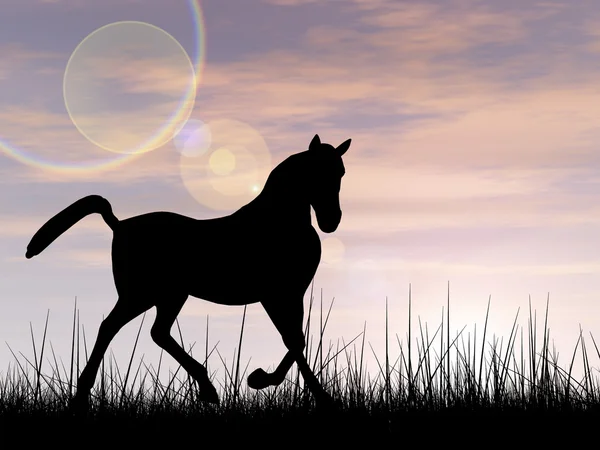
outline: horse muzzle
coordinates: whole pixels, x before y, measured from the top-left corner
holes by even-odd
[[[320,230],[325,233],[331,233],[335,231],[338,227],[341,221],[342,213],[340,210],[339,213],[334,216],[329,216],[326,218],[320,218],[317,214],[317,220]]]

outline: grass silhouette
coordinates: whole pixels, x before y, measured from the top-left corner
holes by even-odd
[[[555,350],[551,352],[546,310],[541,347],[538,348],[536,313],[532,313],[530,301],[527,334],[519,333],[516,316],[506,345],[494,337],[486,342],[490,298],[483,328],[481,351],[477,353],[477,334],[464,336],[463,329],[452,338],[448,324],[450,300],[448,295],[445,318],[432,335],[419,319],[416,337],[411,316],[411,297],[409,288],[409,325],[406,345],[396,336],[400,354],[395,362],[390,360],[387,300],[386,305],[386,350],[383,360],[372,350],[380,370],[372,377],[364,368],[366,327],[351,341],[324,348],[323,337],[333,305],[324,312],[322,298],[318,319],[319,329],[317,337],[309,333],[314,314],[314,297],[312,287],[306,323],[307,344],[305,354],[319,380],[343,405],[335,418],[329,411],[325,422],[295,366],[281,385],[258,391],[243,386],[247,368],[240,366],[240,350],[229,368],[216,348],[206,348],[204,364],[215,351],[223,364],[225,376],[220,388],[221,405],[213,405],[197,401],[198,388],[181,367],[170,373],[166,384],[158,379],[163,370],[162,352],[156,368],[141,361],[134,367],[137,337],[126,370],[121,371],[110,357],[103,360],[98,381],[91,392],[90,410],[86,418],[73,418],[68,412],[82,358],[87,351],[84,334],[80,336],[76,301],[74,310],[70,367],[59,364],[51,344],[46,344],[47,316],[42,342],[36,345],[31,328],[33,359],[13,352],[15,361],[0,380],[0,422],[6,429],[17,424],[40,426],[51,425],[56,430],[119,429],[149,431],[177,429],[180,438],[187,432],[196,437],[227,436],[234,430],[240,434],[275,429],[282,433],[306,428],[330,430],[337,425],[380,436],[429,429],[429,438],[442,438],[444,429],[455,430],[459,421],[470,430],[497,432],[501,428],[530,430],[540,423],[556,436],[562,430],[567,434],[597,422],[600,417],[600,384],[591,367],[585,338],[581,332],[567,369],[559,367]],[[580,380],[571,375],[578,352],[585,372]],[[246,311],[244,307],[238,349],[242,346]],[[590,332],[594,355],[600,358],[600,350]],[[51,366],[48,374],[41,368],[45,358]],[[409,356],[415,345],[417,357],[414,361]]]

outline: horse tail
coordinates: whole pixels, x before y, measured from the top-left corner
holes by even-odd
[[[110,228],[114,232],[119,222],[118,218],[113,214],[111,205],[106,199],[98,195],[89,195],[78,200],[60,212],[50,219],[35,233],[27,247],[26,258],[29,259],[39,254],[56,239],[76,223],[88,215],[94,213],[99,213]]]

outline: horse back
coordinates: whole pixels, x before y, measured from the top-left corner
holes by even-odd
[[[149,293],[162,289],[179,287],[191,295],[220,303],[237,304],[243,291],[245,299],[270,287],[277,288],[279,284],[297,281],[298,286],[310,283],[320,261],[321,248],[318,236],[312,226],[291,230],[270,226],[268,222],[241,220],[234,216],[200,220],[169,212],[154,212],[123,220],[114,234],[112,251],[113,271],[117,285],[132,282],[142,287]]]

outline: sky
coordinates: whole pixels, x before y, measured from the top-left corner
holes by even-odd
[[[0,373],[15,362],[11,350],[33,357],[30,326],[39,345],[48,311],[48,336],[58,357],[69,361],[72,319],[75,299],[89,352],[102,319],[117,300],[110,264],[111,232],[98,214],[84,218],[33,260],[24,258],[29,240],[46,220],[84,195],[100,194],[109,200],[119,220],[153,211],[170,211],[200,219],[228,215],[256,197],[271,169],[290,155],[306,150],[314,135],[335,146],[350,138],[340,196],[344,219],[331,236],[319,231],[325,251],[313,283],[316,308],[334,303],[324,337],[326,347],[349,342],[363,331],[379,360],[385,357],[385,312],[388,301],[391,362],[399,356],[398,339],[406,345],[410,285],[413,331],[426,322],[431,336],[440,324],[449,296],[451,340],[459,331],[481,339],[489,300],[488,336],[508,341],[515,315],[526,336],[529,306],[537,312],[539,334],[549,300],[548,327],[562,367],[567,367],[582,329],[594,368],[599,364],[589,335],[600,334],[600,257],[600,188],[600,14],[594,1],[386,0],[71,0],[4,0],[0,26],[0,334]],[[244,307],[215,305],[191,296],[178,317],[186,347],[195,343],[193,354],[203,360],[208,317],[209,348],[215,345],[229,368],[238,342]],[[249,369],[276,367],[286,348],[259,303],[247,307],[240,363]],[[121,366],[127,364],[142,317],[122,328],[109,349]],[[136,356],[157,367],[160,351],[149,336],[154,309],[145,316]],[[223,365],[215,351],[209,359],[209,370],[222,381]],[[367,369],[374,378],[379,367],[367,344]],[[178,365],[165,355],[163,364]],[[304,299],[308,310],[310,287]]]

